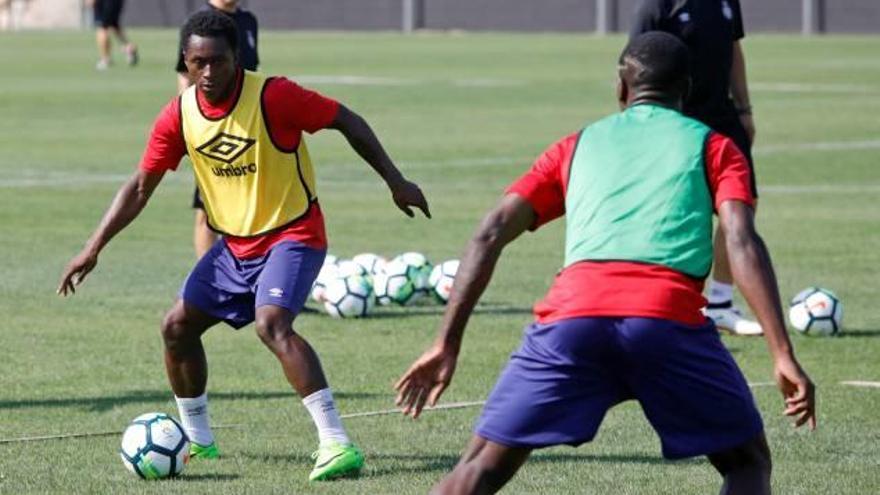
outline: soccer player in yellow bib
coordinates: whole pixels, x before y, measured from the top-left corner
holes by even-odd
[[[236,26],[228,16],[211,10],[195,13],[182,28],[184,62],[195,84],[167,105],[157,118],[139,168],[122,187],[84,248],[66,267],[57,292],[69,296],[95,266],[102,248],[139,215],[167,171],[175,169],[185,153],[190,156],[211,227],[225,235],[200,260],[182,286],[179,297],[162,322],[166,370],[177,401],[182,423],[191,441],[193,458],[211,458],[220,456],[209,423],[206,392],[207,363],[200,336],[222,320],[236,329],[255,321],[257,334],[279,361],[288,380],[299,395],[318,429],[319,445],[310,480],[322,480],[355,474],[361,470],[365,458],[344,429],[316,352],[291,326],[301,310],[326,253],[326,234],[315,187],[315,175],[302,133],[328,128],[339,130],[358,154],[387,182],[395,205],[412,218],[414,207],[430,217],[427,201],[417,185],[405,179],[391,161],[368,124],[345,106],[281,77],[271,78],[243,70],[238,66]]]

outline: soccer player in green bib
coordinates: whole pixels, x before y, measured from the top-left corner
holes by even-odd
[[[723,478],[722,494],[762,495],[770,492],[770,456],[761,419],[745,379],[720,339],[714,323],[700,312],[705,303],[701,291],[712,264],[712,215],[718,212],[736,279],[762,325],[774,364],[774,374],[785,401],[784,414],[794,417],[795,424],[815,426],[814,387],[795,357],[784,326],[774,273],[766,247],[754,229],[749,170],[745,158],[731,140],[679,111],[689,84],[687,47],[670,33],[650,32],[633,38],[620,58],[618,95],[623,111],[592,124],[552,145],[525,175],[511,185],[497,207],[488,214],[464,253],[437,340],[397,382],[398,403],[406,414],[418,415],[426,403],[434,405],[453,377],[468,317],[488,282],[503,247],[524,232],[566,215],[565,264],[544,299],[535,306],[536,321],[526,328],[520,349],[515,351],[489,397],[469,445],[455,469],[436,486],[433,493],[456,494],[492,493],[502,488],[535,449],[563,444],[577,446],[593,439],[607,410],[624,400],[637,400],[660,438],[663,456],[674,459],[705,455]]]
[[[327,241],[316,189],[315,174],[303,134],[329,128],[339,130],[358,153],[386,181],[395,205],[412,218],[414,207],[430,217],[427,202],[417,185],[403,178],[364,119],[337,102],[282,77],[269,78],[238,66],[236,26],[229,16],[209,9],[190,16],[181,31],[183,56],[194,85],[166,105],[157,118],[139,168],[121,189],[86,245],[64,270],[58,293],[70,295],[96,265],[103,246],[139,215],[166,172],[176,169],[184,154],[190,157],[211,228],[225,235],[197,262],[162,324],[166,369],[195,459],[211,459],[221,455],[210,427],[206,389],[208,370],[201,335],[221,321],[237,329],[254,322],[257,335],[279,361],[287,379],[301,398],[318,431],[319,443],[310,480],[324,480],[359,473],[365,459],[343,426],[316,351],[292,328],[326,256]]]

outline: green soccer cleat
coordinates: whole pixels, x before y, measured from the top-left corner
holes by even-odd
[[[360,449],[353,443],[345,445],[334,442],[323,446],[311,455],[315,461],[315,466],[309,476],[309,481],[321,481],[344,477],[357,476],[359,473],[364,463],[364,456]]]
[[[191,442],[190,449],[190,459],[196,458],[205,459],[218,459],[220,456],[220,452],[216,445],[216,442],[212,442],[210,445],[204,446]]]

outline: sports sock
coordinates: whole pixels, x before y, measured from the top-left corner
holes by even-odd
[[[710,283],[707,300],[708,298],[709,307],[721,308],[730,306],[732,301],[734,285],[712,280]]]
[[[190,441],[198,444],[202,446],[207,446],[214,442],[214,437],[209,424],[209,419],[207,399],[207,394],[205,393],[200,396],[193,398],[187,398],[175,397],[177,403],[182,425]]]
[[[319,441],[321,446],[333,441],[344,445],[352,443],[343,426],[330,389],[326,388],[321,390],[317,391],[302,399],[303,404],[309,412],[318,431]]]

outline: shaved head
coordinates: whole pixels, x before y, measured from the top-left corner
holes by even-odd
[[[683,100],[688,90],[690,82],[690,56],[687,46],[675,36],[664,32],[652,31],[642,34],[632,39],[621,54],[619,61],[619,74],[623,88],[621,98],[627,102],[646,99],[672,102]]]

